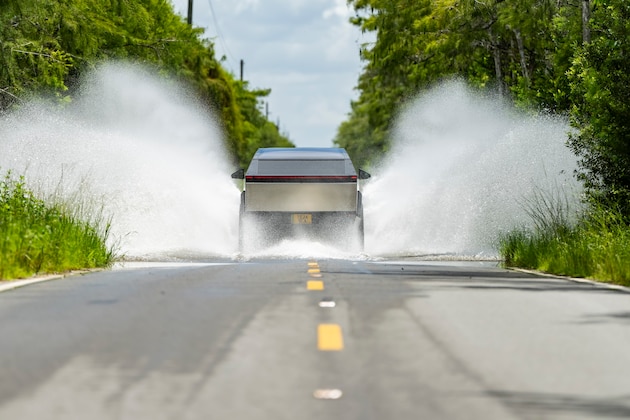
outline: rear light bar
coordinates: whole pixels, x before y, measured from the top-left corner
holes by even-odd
[[[349,176],[288,176],[266,175],[257,175],[251,176],[245,176],[246,182],[283,182],[306,183],[310,182],[315,183],[328,183],[351,182],[357,182],[357,175]]]

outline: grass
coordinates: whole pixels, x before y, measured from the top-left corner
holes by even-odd
[[[597,206],[586,207],[578,217],[571,218],[568,205],[557,197],[540,194],[527,205],[528,213],[535,223],[532,229],[517,229],[501,237],[499,250],[506,266],[526,268],[554,274],[586,278],[623,285],[630,286],[630,226],[620,212]]]
[[[0,280],[22,278],[42,273],[66,272],[71,270],[104,267],[112,263],[114,258],[114,251],[106,245],[110,224],[104,221],[101,213],[94,217],[86,217],[85,207],[77,202],[74,207],[57,200],[52,203],[48,203],[34,195],[26,186],[23,177],[15,180],[10,172],[0,182]]]

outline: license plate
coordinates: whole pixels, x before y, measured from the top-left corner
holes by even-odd
[[[312,215],[310,214],[292,214],[292,224],[312,224]]]

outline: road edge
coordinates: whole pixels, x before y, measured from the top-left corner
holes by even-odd
[[[630,287],[599,281],[583,278],[579,278],[566,276],[556,275],[535,270],[532,270],[515,267],[505,267],[510,270],[526,273],[538,275],[544,277],[559,279],[585,284],[589,284],[594,286],[598,286],[620,291],[627,293],[630,293]]]
[[[101,271],[101,269],[94,270],[81,270],[71,271],[66,273],[37,276],[33,278],[24,279],[18,280],[6,280],[0,281],[0,293],[13,290],[35,284],[54,280],[58,280],[74,276],[81,275],[96,271]]]

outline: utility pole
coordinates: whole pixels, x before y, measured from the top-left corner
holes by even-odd
[[[242,82],[244,79],[244,60],[241,59],[240,62],[240,81]]]
[[[193,0],[188,0],[188,12],[187,23],[192,26],[193,14]]]

